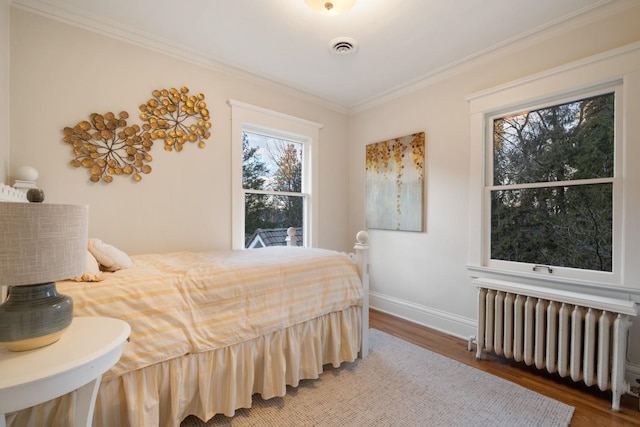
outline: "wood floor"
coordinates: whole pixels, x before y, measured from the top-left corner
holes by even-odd
[[[466,341],[372,309],[370,313],[370,327],[398,337],[430,350],[523,386],[529,389],[572,406],[576,408],[570,426],[575,427],[619,426],[640,426],[640,412],[638,408],[638,399],[629,395],[623,395],[620,412],[611,411],[610,393],[602,392],[560,378],[556,375],[544,374],[539,371],[494,355],[484,355],[481,360],[475,359],[475,351],[468,352]]]

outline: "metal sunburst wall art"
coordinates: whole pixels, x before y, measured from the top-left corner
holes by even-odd
[[[183,87],[179,90],[174,88],[152,91],[153,97],[139,107],[142,112],[139,116],[145,123],[140,126],[136,124],[127,127],[128,112],[122,110],[117,117],[110,112],[103,115],[95,113],[91,114],[89,121],[82,121],[73,127],[65,127],[63,141],[73,146],[73,153],[75,157],[71,162],[71,166],[87,168],[90,173],[90,181],[110,183],[115,175],[130,175],[135,183],[141,181],[142,175],[150,173],[152,169],[147,163],[153,161],[150,152],[154,140],[163,139],[165,151],[182,151],[185,142],[197,143],[200,148],[205,148],[205,140],[209,138],[211,125],[209,113],[202,93],[190,96],[188,87]]]
[[[141,174],[147,174],[151,172],[151,166],[145,163],[152,162],[152,157],[149,152],[153,144],[151,136],[148,132],[143,132],[139,125],[127,126],[126,120],[129,116],[127,112],[123,111],[116,117],[111,111],[103,115],[95,113],[91,114],[89,121],[82,121],[72,128],[64,127],[64,142],[72,145],[75,157],[70,164],[75,167],[84,167],[90,171],[90,181],[95,182],[103,181],[107,183],[112,182],[114,175],[129,175],[136,183],[142,179]]]
[[[209,112],[204,101],[205,96],[201,93],[189,96],[189,90],[186,86],[179,90],[175,88],[158,90],[152,92],[153,97],[139,107],[142,112],[139,117],[148,123],[143,124],[143,129],[148,132],[153,140],[162,139],[165,144],[164,149],[169,152],[173,151],[180,152],[186,142],[197,143],[200,148],[205,148],[205,140],[209,138],[211,126]]]

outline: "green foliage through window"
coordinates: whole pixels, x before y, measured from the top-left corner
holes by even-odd
[[[614,165],[614,93],[610,93],[495,119],[493,123],[493,185],[490,189],[491,205],[491,259],[612,272],[613,249],[613,187]]]
[[[287,229],[289,227],[303,228],[304,202],[304,196],[302,192],[302,143],[290,141],[249,132],[243,132],[243,187],[245,191],[245,247],[250,244],[249,238],[255,235],[257,230]]]

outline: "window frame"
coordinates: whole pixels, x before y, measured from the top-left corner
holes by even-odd
[[[589,289],[595,292],[608,292],[630,294],[640,297],[640,265],[635,258],[640,251],[640,188],[637,184],[640,180],[638,135],[640,135],[640,93],[640,43],[633,43],[498,86],[468,95],[466,99],[470,107],[469,150],[469,177],[468,254],[467,271],[472,278],[485,278],[516,281],[522,283],[578,291]],[[620,246],[614,274],[585,277],[568,277],[543,271],[519,270],[487,265],[487,235],[483,231],[488,218],[488,211],[485,201],[485,145],[487,116],[503,111],[515,110],[524,105],[538,105],[592,91],[618,84],[622,85],[615,105],[622,105],[622,110],[617,114],[622,123],[618,133],[617,167],[614,175],[622,181],[614,191],[619,192],[620,205],[614,205],[615,215],[621,219],[614,229],[615,244]]]
[[[245,195],[249,193],[272,194],[268,191],[244,190],[242,181],[243,163],[242,138],[244,132],[256,133],[267,136],[291,141],[302,144],[303,148],[302,159],[302,189],[301,193],[275,192],[280,195],[303,196],[303,222],[303,246],[313,246],[317,232],[317,204],[315,200],[318,186],[317,172],[319,131],[323,126],[318,123],[281,113],[233,100],[228,100],[231,109],[232,193],[231,220],[232,244],[232,249],[245,249]]]
[[[556,277],[569,280],[579,280],[612,283],[619,282],[621,266],[622,190],[622,137],[622,117],[623,105],[621,81],[592,88],[562,94],[531,103],[526,102],[515,106],[490,112],[485,114],[484,157],[484,180],[483,203],[485,207],[482,226],[483,240],[483,265],[493,269],[523,273],[536,271],[540,266],[543,273],[552,274]],[[612,244],[613,260],[611,272],[555,266],[542,266],[538,264],[491,259],[491,192],[498,189],[521,189],[571,185],[572,186],[594,184],[611,183],[613,187],[612,217],[613,217]],[[514,185],[494,185],[493,180],[493,124],[495,119],[511,115],[567,103],[607,93],[614,93],[614,172],[611,178],[597,178],[569,181],[525,183]],[[545,268],[550,267],[552,272]]]
[[[309,230],[308,224],[308,207],[311,203],[311,184],[312,180],[309,174],[309,159],[311,155],[311,141],[307,136],[294,135],[288,132],[276,131],[252,124],[247,123],[242,126],[243,132],[260,135],[266,137],[276,139],[301,145],[301,155],[302,159],[301,164],[302,169],[301,178],[301,192],[296,192],[277,190],[259,190],[242,188],[243,196],[246,200],[246,194],[298,197],[302,198],[303,204],[303,239],[302,244],[304,247]],[[243,208],[243,230],[244,228],[244,210]]]

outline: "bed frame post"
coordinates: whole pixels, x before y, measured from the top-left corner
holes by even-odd
[[[297,244],[296,229],[293,227],[289,227],[287,230],[287,237],[285,238],[286,246],[297,246]]]
[[[354,247],[356,254],[356,266],[362,282],[363,288],[362,326],[362,339],[359,357],[363,358],[367,356],[369,351],[369,273],[370,275],[369,250],[368,233],[365,231],[359,231],[356,236],[356,243]]]

